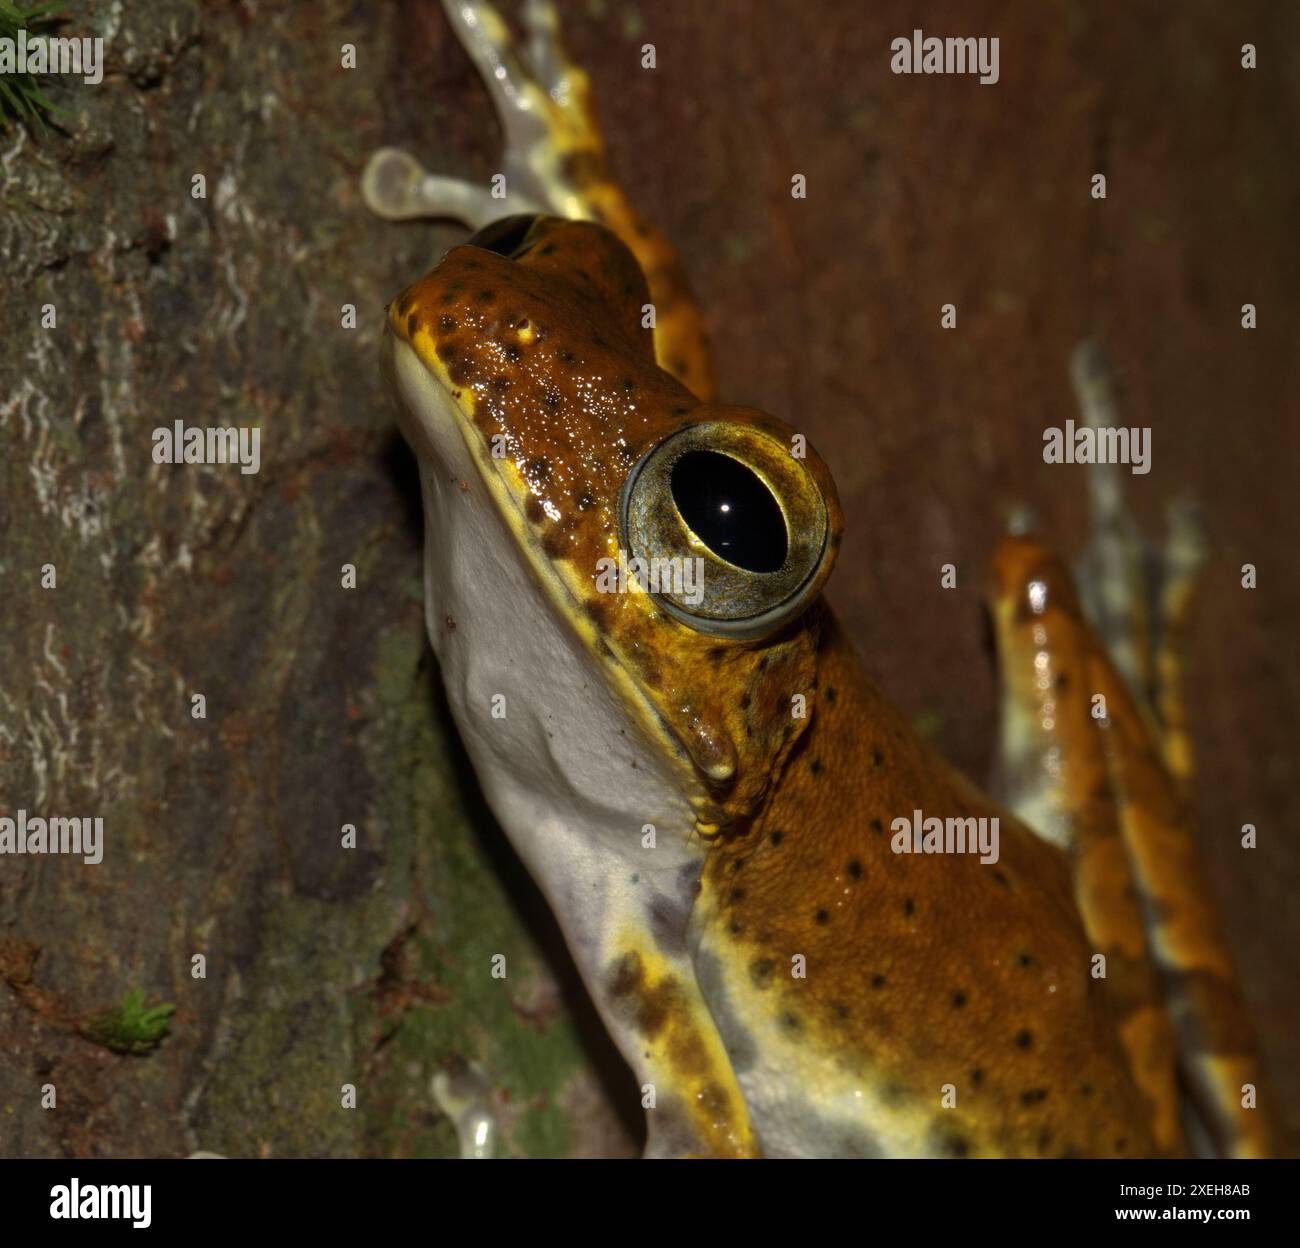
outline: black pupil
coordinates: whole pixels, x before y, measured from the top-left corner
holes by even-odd
[[[769,489],[752,470],[731,457],[711,451],[692,451],[681,456],[672,467],[671,488],[678,511],[690,528],[716,555],[745,570],[763,573],[775,572],[784,565],[787,553],[787,536],[783,513]]]

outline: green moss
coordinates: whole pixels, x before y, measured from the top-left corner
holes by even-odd
[[[29,73],[0,74],[0,129],[13,121],[31,121],[39,131],[43,131],[45,116],[60,111],[42,92],[35,76]],[[0,38],[17,40],[20,32],[39,33],[59,19],[56,14],[57,5],[48,3],[23,10],[0,0]]]
[[[81,1026],[80,1032],[84,1037],[117,1053],[143,1055],[152,1051],[165,1036],[176,1008],[174,1004],[168,1003],[145,1008],[143,990],[131,989],[118,1006],[95,1015]]]
[[[403,951],[409,983],[394,995],[436,994],[436,1002],[417,1001],[396,1012],[381,1005],[369,1024],[381,1032],[387,1121],[369,1124],[385,1138],[376,1150],[387,1155],[455,1156],[457,1142],[449,1124],[432,1107],[428,1083],[438,1066],[461,1057],[479,1063],[509,1109],[502,1115],[502,1152],[534,1156],[566,1156],[573,1136],[563,1095],[574,1075],[585,1067],[586,1058],[572,1020],[560,1009],[542,1025],[522,1018],[514,1003],[533,1000],[544,957],[520,917],[486,845],[502,835],[477,797],[471,776],[459,774],[464,760],[450,736],[451,727],[435,705],[438,673],[424,658],[425,642],[396,632],[380,642],[373,689],[382,705],[379,734],[371,747],[386,757],[375,771],[392,779],[383,791],[379,820],[385,828],[404,827],[413,833],[412,908],[422,916]],[[504,954],[507,978],[492,978],[492,959]]]

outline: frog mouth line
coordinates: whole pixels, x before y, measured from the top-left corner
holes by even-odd
[[[525,515],[523,506],[497,468],[462,402],[453,396],[453,386],[438,360],[431,364],[400,330],[386,334],[391,345],[384,352],[385,370],[398,397],[399,425],[418,460],[426,459],[446,469],[448,458],[439,443],[453,425],[492,502],[492,507],[524,556],[531,574],[567,627],[574,632],[612,685],[631,719],[650,737],[665,742],[680,767],[682,790],[691,808],[701,813],[713,802],[709,789],[731,778],[710,776],[694,759],[688,747],[629,670],[624,660],[587,619],[579,595],[560,577]]]

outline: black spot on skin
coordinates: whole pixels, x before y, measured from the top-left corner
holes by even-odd
[[[951,1001],[953,1008],[963,1008],[967,1000],[965,993],[959,990],[952,994]]]
[[[556,560],[568,557],[568,551],[565,545],[563,537],[557,532],[553,530],[545,534],[542,540],[543,551],[551,558]]]
[[[985,1071],[981,1068],[975,1068],[970,1072],[970,1076],[973,1086],[978,1087],[982,1084],[985,1076]]]
[[[650,924],[657,946],[673,954],[684,954],[686,950],[686,932],[689,914],[689,905],[684,899],[679,902],[664,894],[657,894],[650,905]]]
[[[1091,1084],[1085,1081],[1080,1086],[1080,1093],[1084,1096],[1091,1096],[1093,1092],[1093,1088]]]
[[[1032,954],[1025,952],[1021,952],[1017,958],[1017,965],[1023,968],[1028,968],[1034,966],[1035,960]]]
[[[1041,1103],[1048,1097],[1048,1090],[1043,1088],[1033,1088],[1022,1091],[1019,1098],[1022,1105],[1029,1106]]]
[[[871,977],[870,984],[873,989],[880,989],[884,987],[886,983],[886,979],[884,975],[879,974],[875,974]]]
[[[1115,1139],[1114,1146],[1117,1151],[1125,1151],[1127,1144],[1127,1139],[1123,1135]]]
[[[773,846],[779,846],[784,838],[784,832],[777,830],[779,831],[773,831],[770,835],[770,841]]]
[[[884,758],[883,754],[878,747],[873,747],[871,755],[872,759],[872,764],[874,768],[880,768],[884,762]]]
[[[525,511],[529,520],[535,524],[540,524],[546,515],[541,504],[535,496],[530,495],[525,504]]]
[[[679,406],[673,409],[673,415],[680,417],[686,415],[688,410],[686,407]]]
[[[561,396],[557,391],[551,390],[546,390],[543,395],[543,403],[549,410],[553,411],[559,408],[561,401]]]
[[[1067,688],[1069,684],[1069,673],[1061,672],[1056,676],[1055,687],[1058,691]]]
[[[836,699],[837,693],[836,689],[832,686],[828,686],[824,695],[828,703],[834,703]]]
[[[1033,1041],[1032,1032],[1027,1029],[1022,1029],[1015,1035],[1015,1043],[1018,1048],[1026,1050],[1032,1047]]]
[[[816,911],[814,916],[815,922],[821,925],[826,925],[829,921],[829,912],[823,908]]]
[[[847,865],[846,870],[850,878],[856,880],[860,880],[863,875],[863,870],[861,862],[856,859],[851,859]]]
[[[795,1032],[801,1031],[802,1023],[798,1016],[791,1012],[787,1012],[782,1015],[782,1024],[788,1031]]]
[[[548,480],[550,476],[550,465],[548,459],[544,457],[535,457],[526,461],[525,469],[528,474],[543,482]]]
[[[876,834],[883,834],[883,826],[881,820],[878,818],[873,818],[869,820],[869,825],[872,832]]]
[[[517,362],[521,359],[522,353],[518,347],[514,345],[507,345],[504,350],[507,359],[512,362]]]
[[[734,902],[738,902],[743,900],[745,895],[744,889],[740,887],[733,887],[730,892],[730,900]]]
[[[476,297],[479,303],[489,303],[493,301],[495,297],[495,292],[490,289],[483,289],[478,292]]]
[[[823,770],[823,766],[820,760],[815,758],[810,762],[810,771],[813,776],[819,776]]]
[[[580,510],[584,511],[589,509],[595,505],[595,501],[589,492],[584,491],[577,497],[577,505]]]
[[[559,359],[565,364],[572,365],[575,361],[575,356],[571,351],[562,348],[557,353]]]
[[[738,872],[742,869],[745,861],[744,859],[736,859],[732,864],[732,868],[733,873]]]
[[[685,375],[689,373],[689,368],[686,362],[679,359],[674,361],[671,367],[671,371],[675,374],[680,375]]]
[[[1001,870],[995,869],[993,873],[993,876],[998,883],[1005,887],[1010,887],[1010,883],[1008,879]]]
[[[851,1012],[848,1006],[843,1003],[835,1003],[831,1006],[835,1016],[838,1020],[847,1020],[850,1016]]]
[[[765,989],[769,987],[775,970],[775,962],[770,959],[759,959],[750,964],[750,976],[751,982],[757,989]]]
[[[505,393],[511,386],[511,380],[503,375],[499,375],[492,378],[489,384],[489,388],[496,393],[501,394]]]
[[[622,389],[626,392],[632,392],[635,388],[635,384],[633,380],[629,378],[624,378],[621,382]]]
[[[915,912],[915,904],[912,898],[908,897],[903,900],[903,913],[907,916],[912,916]]]
[[[642,981],[644,973],[640,957],[634,953],[626,953],[616,960],[611,967],[607,984],[607,990],[611,996],[616,998],[627,995],[636,989]]]
[[[439,318],[438,326],[440,331],[444,333],[448,333],[454,331],[457,327],[457,322],[455,318],[450,316],[445,315]]]

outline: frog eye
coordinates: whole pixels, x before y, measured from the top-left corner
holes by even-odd
[[[654,446],[636,463],[624,486],[620,507],[623,541],[629,557],[642,560],[640,579],[670,614],[700,632],[750,639],[770,632],[801,612],[820,584],[828,553],[829,512],[819,484],[786,444],[750,425],[719,421],[688,426]]]
[[[467,245],[473,245],[510,259],[517,259],[527,251],[529,246],[528,237],[536,223],[541,219],[539,214],[516,214],[498,219],[483,227],[466,240]]]

